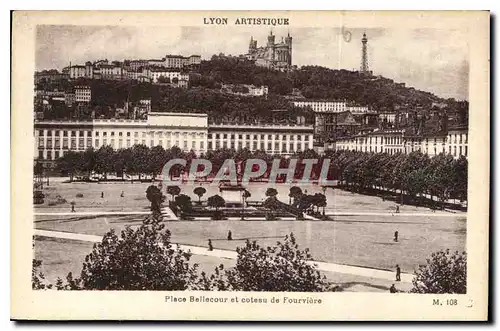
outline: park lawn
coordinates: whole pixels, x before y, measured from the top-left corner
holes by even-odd
[[[58,278],[65,279],[66,275],[70,272],[76,277],[80,275],[85,256],[91,252],[93,243],[53,238],[37,237],[35,241],[35,258],[43,261],[40,271],[43,273],[47,281],[54,284]],[[323,272],[330,282],[341,287],[342,291],[369,292],[387,292],[390,286],[394,282],[378,279],[359,276],[327,272]],[[220,259],[216,257],[193,255],[190,261],[193,264],[197,263],[200,274],[203,270],[208,275],[212,274],[216,266],[222,264],[227,268],[234,267],[236,261],[228,259]],[[396,285],[399,290],[407,291],[411,288],[411,284],[402,283]]]
[[[75,201],[75,211],[79,212],[96,211],[118,212],[123,211],[127,212],[136,211],[150,211],[150,203],[146,198],[146,190],[150,183],[108,183],[104,184],[96,183],[75,183],[53,182],[48,187],[44,186],[43,192],[46,196],[44,204],[40,205],[35,205],[35,212],[67,212],[71,210],[71,202]],[[50,207],[48,202],[55,201],[58,195],[65,199],[66,203],[59,203]],[[76,197],[79,193],[83,194],[83,197]],[[101,193],[104,193],[104,198],[101,198]],[[124,196],[120,197],[123,190]]]
[[[233,250],[243,245],[246,239],[256,240],[263,245],[273,245],[284,236],[293,232],[301,248],[309,248],[315,260],[342,264],[394,270],[396,264],[400,265],[403,272],[412,273],[418,265],[424,263],[431,253],[444,249],[465,251],[466,229],[466,221],[464,217],[434,217],[416,216],[408,217],[388,214],[387,216],[337,216],[334,221],[175,221],[166,223],[166,227],[171,231],[172,241],[176,243],[206,247],[208,239],[212,239],[214,248]],[[111,216],[103,217],[73,216],[36,216],[35,228],[40,229],[102,235],[112,227],[118,231],[127,226],[139,226],[145,216]],[[399,243],[392,242],[394,230],[399,232]],[[226,241],[228,230],[232,231],[233,241]]]
[[[150,203],[146,198],[145,192],[150,183],[131,182],[117,183],[75,183],[53,182],[49,186],[45,186],[43,191],[46,196],[44,204],[35,206],[35,212],[67,212],[71,210],[70,202],[75,201],[75,211],[106,211],[119,212],[146,211],[150,210]],[[347,211],[374,212],[388,212],[395,209],[396,203],[388,200],[384,201],[378,197],[357,194],[337,189],[328,188],[325,193],[327,201],[326,213]],[[248,201],[262,201],[266,198],[265,193],[266,189],[270,187],[276,188],[278,192],[278,199],[286,203],[289,202],[289,190],[292,184],[251,183],[245,187],[252,194]],[[194,187],[203,186],[207,191],[203,197],[202,201],[213,195],[220,194],[218,186],[206,184],[180,184],[181,193],[190,196],[193,201],[198,201],[198,197],[193,192]],[[321,186],[309,184],[307,185],[299,185],[303,191],[309,194],[322,193]],[[423,212],[429,212],[428,208],[403,205],[400,209],[402,213]],[[67,201],[49,207],[49,201],[55,201],[58,195]],[[75,196],[79,193],[84,195],[79,198]],[[164,194],[167,187],[163,186]],[[101,193],[104,193],[104,198],[101,198]],[[124,196],[120,197],[123,190]],[[172,198],[167,195],[167,199]]]

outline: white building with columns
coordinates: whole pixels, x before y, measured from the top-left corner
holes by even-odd
[[[462,156],[468,157],[468,133],[467,128],[451,128],[447,133],[441,134],[430,134],[422,136],[406,135],[404,130],[381,130],[338,139],[328,147],[332,149],[394,154],[399,152],[404,153],[410,153],[415,151],[419,151],[431,157],[443,153],[453,156],[455,158]]]
[[[137,144],[141,144],[151,147],[159,145],[167,149],[176,146],[187,152],[192,150],[198,155],[207,151],[208,118],[206,114],[149,112],[147,120],[124,120],[108,119],[88,121],[35,121],[34,129],[35,145],[35,158],[40,160],[51,161],[63,156],[66,151],[83,151],[91,147],[98,149],[103,146],[108,145],[115,149],[128,148]]]
[[[215,124],[209,126],[208,137],[208,150],[215,150],[225,148],[239,150],[247,148],[251,151],[261,150],[271,154],[289,155],[309,149],[313,149],[313,137],[314,129],[312,125],[275,125],[271,124],[267,125]]]

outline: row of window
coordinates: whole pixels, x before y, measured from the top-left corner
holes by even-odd
[[[208,150],[218,149],[223,148],[239,150],[246,148],[253,151],[260,150],[264,150],[268,152],[280,152],[280,146],[282,153],[295,152],[299,152],[305,149],[304,144],[297,144],[295,149],[294,143],[290,143],[282,142],[281,144],[278,142],[273,143],[269,141],[266,145],[262,140],[260,144],[255,140],[252,144],[247,140],[244,144],[241,140],[237,144],[233,141],[223,141],[222,143],[219,141],[211,142],[213,141],[208,141]]]
[[[468,141],[468,136],[466,133],[465,135],[459,134],[454,134],[453,137],[453,142],[455,145],[458,141],[459,145],[460,143],[461,145],[464,140],[467,145]],[[451,143],[452,140],[452,134],[448,135],[448,138]],[[459,139],[458,140],[457,142],[457,135]],[[463,136],[465,136],[465,139],[463,139]]]
[[[214,136],[216,140],[221,139],[228,139],[235,140],[236,136],[238,136],[238,140],[242,140],[244,136],[247,141],[253,138],[254,141],[259,139],[259,135],[261,141],[265,139],[265,134],[253,134],[255,135],[247,134],[245,135],[241,134],[235,135],[237,134],[221,134],[217,133],[215,134],[209,133],[208,135],[208,139],[211,140]],[[309,135],[290,135],[289,138],[290,141],[294,141],[296,137],[298,141],[309,141]],[[268,134],[267,137],[268,141],[273,139],[273,136],[275,136],[275,140],[279,139],[280,135],[276,135]],[[287,140],[287,135],[281,135],[281,140]]]
[[[366,146],[362,147],[361,146],[354,148],[350,148],[347,146],[337,145],[337,149],[340,150],[364,151],[367,152],[382,152],[382,148],[381,146],[380,151],[377,145],[374,148]],[[457,146],[453,146],[449,146],[448,153],[449,154],[457,157],[462,155],[468,157],[468,146]],[[390,154],[394,154],[402,151],[402,148],[385,148],[385,152]],[[421,146],[415,147],[412,146],[404,150],[407,152],[422,151]],[[434,155],[438,154],[436,146],[434,148]],[[441,152],[445,153],[445,148],[443,147]],[[426,149],[428,155],[430,150]]]
[[[359,138],[356,140],[351,140],[351,143],[364,144],[365,142],[368,144],[372,144],[372,142],[376,144],[377,144],[379,140],[378,137],[374,137],[373,141],[371,136],[367,138]],[[383,142],[386,144],[403,144],[403,138],[401,137],[383,137]],[[409,143],[418,143],[421,141],[417,139],[410,139],[404,142]],[[459,138],[459,143],[462,144],[462,135],[460,135]],[[428,144],[429,142],[429,138],[425,138],[425,143]],[[467,139],[467,135],[465,135],[465,139],[464,140],[466,144],[468,143]],[[434,144],[438,143],[437,142],[437,138],[433,138]],[[457,135],[455,135],[454,143],[457,143]],[[449,136],[449,144],[452,141],[451,136]],[[380,142],[381,140],[382,142],[382,136],[381,138]]]
[[[67,137],[62,139],[62,146],[61,145],[61,140],[57,138],[54,141],[54,145],[52,139],[48,138],[45,145],[43,138],[39,138],[38,145],[38,149],[59,149],[62,147],[62,149],[73,149],[77,150],[92,147],[92,139],[87,137],[87,142],[86,147],[84,138],[79,138],[77,146],[77,139],[73,138],[69,141]],[[118,144],[119,145],[115,146],[115,139],[110,139],[109,142],[111,147],[120,149],[121,148],[130,148],[134,144],[140,144],[146,145],[146,140],[144,139],[140,141],[137,139],[132,140],[130,139],[122,140],[124,139],[118,139]],[[104,145],[108,145],[108,140],[105,138],[103,138],[101,146],[99,139],[95,139],[95,143],[93,147],[98,148]],[[175,145],[180,147],[179,140],[175,140],[175,144],[172,145],[170,140],[166,140],[166,148],[170,148]],[[182,148],[188,149],[188,141],[184,139]],[[204,150],[204,141],[200,141],[199,144],[200,150]],[[191,141],[191,148],[196,150],[196,141]],[[150,140],[150,148],[155,146],[154,140]],[[163,141],[159,139],[158,145],[163,147]]]
[[[84,137],[84,131],[64,130],[47,130],[47,136],[49,137],[53,135],[57,137],[62,133],[63,137],[71,136],[72,137],[76,137],[78,132],[80,137]],[[159,138],[165,137],[169,137],[172,135],[175,137],[180,137],[180,132],[174,132],[150,131],[148,132],[142,132],[141,135],[144,139],[147,135],[152,136],[156,134]],[[119,138],[120,137],[124,136],[131,137],[133,133],[129,131],[125,132],[117,132]],[[95,131],[95,137],[101,136],[106,137],[108,136],[108,132]],[[193,132],[189,134],[187,132],[183,132],[182,135],[184,138],[190,135],[194,138],[197,134]],[[45,130],[38,130],[38,136],[45,136]],[[139,132],[133,132],[134,139],[135,138],[139,137]],[[92,137],[92,131],[87,131],[87,137]],[[115,135],[115,131],[109,132],[109,136],[114,137]],[[203,138],[205,133],[198,133],[199,136]]]

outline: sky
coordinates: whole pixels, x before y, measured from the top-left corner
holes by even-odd
[[[467,39],[467,31],[461,30],[386,28],[354,29],[345,28],[343,34],[340,28],[295,28],[272,28],[278,42],[289,33],[293,38],[292,62],[295,66],[318,65],[336,69],[359,70],[361,62],[361,40],[363,32],[367,33],[369,69],[376,75],[380,75],[422,90],[431,92],[441,97],[468,101],[469,62],[469,51]],[[256,38],[259,47],[265,45],[270,29],[265,27],[163,27],[41,25],[37,27],[35,63],[36,70],[53,69],[61,70],[65,66],[103,59],[113,60],[162,58],[167,54],[177,54],[184,55],[199,54],[204,59],[209,59],[212,55],[221,53],[236,55],[247,53],[250,37]]]

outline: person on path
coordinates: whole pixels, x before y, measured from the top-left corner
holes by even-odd
[[[394,234],[394,242],[398,242],[398,231],[395,231]]]
[[[227,236],[227,240],[232,240],[232,233],[229,229]]]
[[[120,197],[124,197],[124,191],[121,191],[121,193]]]
[[[208,241],[208,251],[213,251],[213,246],[210,238]]]
[[[101,198],[104,198],[104,192],[101,192]]]
[[[398,292],[397,289],[396,289],[394,284],[392,284],[389,290],[390,290],[390,293],[396,293]]]
[[[71,212],[75,212],[75,208],[73,203],[71,206]]]
[[[396,281],[401,281],[401,270],[399,266],[400,265],[396,265]]]
[[[396,207],[396,211],[394,212],[399,213],[400,213],[400,209],[398,204]]]

